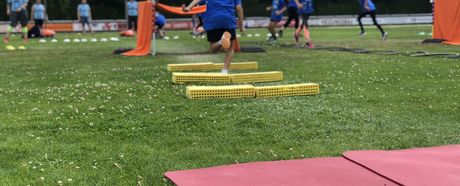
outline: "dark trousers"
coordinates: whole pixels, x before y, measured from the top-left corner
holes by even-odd
[[[295,22],[295,28],[297,29],[299,25],[299,20],[298,9],[295,7],[290,7],[286,10],[288,10],[288,18],[284,25],[284,27],[288,27],[293,19]]]
[[[137,30],[137,26],[138,22],[137,24],[138,20],[138,16],[128,16],[128,29],[130,29],[134,28],[134,30]]]
[[[368,15],[370,15],[372,19],[373,23],[380,31],[382,35],[385,33],[381,26],[382,25],[379,25],[376,19],[376,15],[375,11],[371,11],[369,12],[364,12],[359,15],[358,18],[357,17],[361,30],[361,32],[365,32],[361,19],[367,16]]]

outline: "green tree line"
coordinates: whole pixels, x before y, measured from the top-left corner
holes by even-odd
[[[377,13],[382,14],[398,14],[421,13],[427,13],[431,12],[431,6],[428,0],[374,0],[377,7]],[[344,15],[357,14],[360,10],[358,0],[314,0],[315,15]],[[92,8],[93,16],[94,19],[123,19],[125,16],[125,4],[126,0],[88,0]],[[67,20],[76,19],[76,8],[80,1],[81,0],[47,0],[46,4],[48,11],[49,20]],[[255,16],[262,17],[267,16],[270,14],[264,9],[271,4],[271,0],[242,0],[246,16]],[[8,20],[6,13],[6,0],[0,0],[0,20],[4,21]],[[188,3],[192,0],[161,0],[160,2],[170,5],[179,6],[186,3]],[[181,17],[179,16],[165,13],[167,17]],[[29,9],[36,0],[29,0]]]

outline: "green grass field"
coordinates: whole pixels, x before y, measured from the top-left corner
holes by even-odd
[[[316,96],[272,98],[268,99],[190,100],[185,97],[185,86],[171,84],[171,73],[167,72],[166,65],[170,63],[186,63],[207,61],[222,62],[223,54],[211,55],[165,55],[129,58],[110,54],[117,48],[135,46],[135,38],[122,38],[120,42],[94,43],[61,43],[64,38],[116,37],[117,33],[103,33],[94,35],[58,34],[59,43],[40,44],[32,40],[26,51],[6,51],[3,44],[0,53],[0,185],[56,185],[61,181],[63,185],[136,185],[138,181],[145,185],[167,185],[162,173],[171,170],[187,169],[246,162],[280,160],[326,156],[339,156],[347,150],[382,149],[398,149],[460,143],[460,59],[424,58],[367,54],[358,54],[289,48],[279,48],[266,45],[267,53],[252,54],[244,53],[235,54],[235,61],[259,61],[260,71],[282,70],[285,74],[285,81],[260,85],[314,82],[321,84],[321,94]],[[387,27],[390,36],[388,41],[381,41],[375,28],[369,27],[366,38],[357,37],[358,28],[340,27],[312,28],[312,36],[316,45],[398,50],[405,51],[458,52],[458,47],[436,45],[426,46],[419,43],[428,36],[417,36],[417,32],[431,32],[431,26],[397,26]],[[188,32],[170,32],[168,36],[180,35],[180,40],[158,41],[158,52],[192,52],[208,50],[208,42],[192,39]],[[255,46],[266,38],[241,38],[242,46]],[[254,29],[248,33],[266,35],[265,29]],[[293,42],[286,36],[279,43]]]

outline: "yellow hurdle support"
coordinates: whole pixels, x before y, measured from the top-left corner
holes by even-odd
[[[251,83],[268,82],[279,81],[283,80],[283,72],[279,71],[275,71],[271,72],[264,72],[250,73],[232,74],[226,75],[218,73],[184,73],[174,72],[172,75],[172,79],[173,83],[179,84],[186,83],[218,83],[222,84],[239,83]]]
[[[167,67],[168,71],[174,72],[191,71],[204,71],[217,70],[221,70],[225,64],[221,63],[203,62],[205,63],[199,63],[179,64],[168,64]],[[258,68],[258,63],[256,62],[232,62],[230,66],[229,70],[257,70]]]
[[[202,70],[208,70],[214,68],[214,64],[211,62],[206,62],[202,63],[198,63],[182,64],[168,64],[167,67],[168,71],[174,72],[181,71],[185,71]]]
[[[199,99],[220,98],[254,98],[255,96],[255,90],[254,86],[248,85],[239,85],[235,86],[188,86],[186,89],[186,96],[190,99]]]
[[[230,64],[229,70],[257,70],[258,68],[258,63],[256,62],[234,62]],[[215,63],[214,66],[215,69],[213,70],[219,70],[223,69],[224,65],[224,63]]]
[[[301,84],[285,85],[275,86],[257,87],[255,88],[256,92],[256,97],[261,98],[270,97],[291,96],[315,95],[320,93],[320,88],[319,84],[313,83],[304,83],[306,84]]]
[[[275,71],[271,72],[263,72],[251,73],[231,74],[233,84],[234,83],[253,83],[268,82],[279,81],[283,80],[283,72],[279,71]]]
[[[178,73],[176,72],[172,74],[172,82],[177,84],[190,83],[214,83],[225,84],[229,84],[233,81],[230,75],[226,75],[218,73]]]

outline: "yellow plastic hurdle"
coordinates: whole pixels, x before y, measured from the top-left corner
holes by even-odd
[[[303,84],[299,84],[285,85],[274,86],[256,87],[249,85],[243,85],[221,86],[188,86],[186,89],[186,94],[187,98],[192,99],[200,99],[223,98],[266,98],[270,97],[293,96],[299,96],[316,95],[320,93],[320,88],[319,84],[313,83],[307,83]]]
[[[204,63],[199,63],[181,64],[168,64],[167,67],[168,71],[174,72],[185,71],[202,70],[209,70],[214,68],[214,64],[211,62],[202,62]]]
[[[180,73],[174,72],[172,75],[172,82],[177,84],[190,83],[210,83],[225,84],[229,84],[233,81],[230,75],[226,75],[218,73]]]
[[[232,79],[232,83],[254,83],[267,82],[282,81],[284,76],[283,77],[283,72],[279,71],[274,71],[270,72],[265,72],[247,73],[235,74],[231,74]]]
[[[250,73],[230,74],[226,75],[218,73],[184,73],[174,72],[172,75],[172,82],[177,84],[188,83],[217,83],[221,84],[240,83],[251,83],[270,82],[279,81],[283,80],[283,72],[279,71],[273,71],[271,72],[262,72]]]
[[[284,85],[276,86],[255,87],[256,93],[256,97],[261,98],[270,97],[291,96],[316,95],[320,93],[320,88],[319,84],[313,83],[307,83],[303,84]]]
[[[251,98],[255,97],[255,90],[254,86],[248,85],[235,85],[231,86],[188,86],[186,89],[186,96],[190,99],[199,99],[220,98]]]
[[[199,63],[179,64],[168,64],[167,67],[168,71],[174,72],[191,71],[204,71],[217,70],[221,70],[225,64],[221,63],[203,62],[204,63]],[[231,64],[229,68],[231,70],[257,70],[258,68],[258,62],[235,62]]]
[[[258,68],[258,62],[234,62],[230,64],[229,70],[257,70]],[[214,63],[214,69],[212,70],[220,70],[224,67],[224,63]]]

